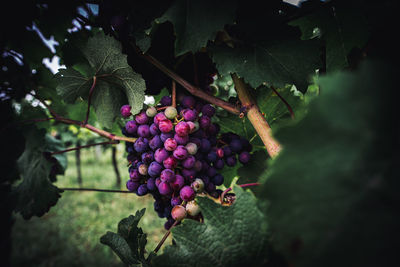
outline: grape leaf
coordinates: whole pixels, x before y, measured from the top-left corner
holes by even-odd
[[[398,157],[399,129],[393,127],[393,122],[397,120],[395,97],[397,75],[394,69],[382,63],[363,64],[356,73],[337,73],[320,79],[319,84],[323,90],[323,94],[311,102],[309,111],[303,120],[293,125],[279,130],[275,135],[284,148],[279,156],[270,164],[261,196],[269,200],[270,204],[268,215],[274,237],[274,245],[287,256],[288,260],[295,266],[340,266],[345,259],[346,266],[387,266],[397,258],[397,252],[395,248],[400,236],[397,228],[400,222],[398,189],[399,185]]]
[[[16,198],[16,211],[20,212],[25,219],[29,219],[34,215],[41,216],[50,209],[50,207],[55,205],[60,195],[61,190],[52,184],[50,179],[54,178],[54,170],[60,174],[66,166],[66,159],[62,160],[62,157],[49,157],[45,155],[46,149],[53,151],[58,151],[63,149],[61,145],[55,141],[50,137],[46,137],[43,129],[39,131],[32,127],[27,129],[25,133],[26,143],[25,150],[17,162],[19,171],[23,180],[12,190]],[[61,166],[61,170],[53,169],[56,165]]]
[[[272,39],[260,40],[253,43],[248,43],[238,44],[233,48],[222,45],[210,45],[213,60],[220,74],[225,75],[236,73],[243,78],[254,88],[256,88],[264,83],[278,87],[282,87],[288,84],[294,84],[300,91],[304,92],[308,85],[309,79],[321,65],[318,40],[301,40],[294,36],[278,36]]]
[[[102,33],[99,33],[88,40],[87,44],[82,51],[92,68],[93,76],[88,77],[83,75],[78,71],[72,68],[61,71],[55,75],[59,83],[57,89],[58,92],[67,102],[72,103],[79,97],[88,98],[89,92],[96,76],[96,82],[94,90],[92,102],[97,116],[101,124],[108,128],[112,128],[113,121],[119,114],[119,109],[125,102],[126,98],[133,109],[131,109],[132,114],[138,113],[142,108],[144,99],[145,83],[141,76],[133,71],[127,62],[126,55],[122,55],[120,43],[111,37],[106,36]]]
[[[187,52],[197,52],[201,47],[206,47],[208,40],[214,40],[217,32],[223,29],[226,24],[230,24],[234,22],[237,5],[237,1],[226,1],[228,0],[216,1],[209,0],[203,1],[176,0],[163,16],[158,19],[159,22],[171,21],[174,26],[176,35],[175,50],[176,56],[181,55]]]
[[[176,245],[169,246],[165,247],[163,254],[153,259],[156,266],[241,266],[246,265],[253,266],[258,266],[267,261],[269,249],[268,250],[267,224],[263,214],[258,210],[255,197],[249,192],[245,192],[239,187],[235,187],[236,199],[233,205],[229,207],[221,206],[208,198],[202,197],[197,198],[202,213],[205,219],[204,223],[188,219],[183,221],[182,224],[173,228],[172,232]]]
[[[134,216],[132,215],[120,221],[118,225],[118,233],[108,232],[100,238],[100,242],[110,247],[120,258],[124,263],[130,266],[149,266],[144,256],[145,250],[145,246],[147,242],[147,235],[143,233],[142,229],[138,227],[138,223],[145,213],[145,209],[136,212]]]
[[[329,72],[337,71],[349,66],[348,55],[354,47],[362,48],[368,40],[369,32],[366,18],[358,1],[349,1],[341,3],[336,2],[334,6],[330,6],[321,9],[307,16],[302,17],[289,23],[292,25],[299,26],[303,33],[302,38],[305,39],[313,38],[315,30],[319,31],[326,44],[326,70]]]

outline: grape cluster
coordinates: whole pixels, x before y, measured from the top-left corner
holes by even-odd
[[[248,162],[250,158],[251,144],[245,139],[231,132],[220,134],[220,129],[218,124],[211,122],[216,110],[211,104],[204,104],[190,96],[185,96],[181,99],[181,103],[176,107],[171,106],[172,100],[170,96],[164,96],[156,107],[149,106],[133,117],[130,111],[131,107],[127,105],[121,106],[121,114],[127,121],[121,132],[126,136],[138,138],[134,143],[126,142],[127,159],[130,165],[129,170],[130,179],[126,183],[127,189],[135,192],[139,197],[151,193],[155,200],[154,207],[160,218],[168,218],[164,228],[169,229],[175,220],[180,220],[186,217],[198,219],[200,210],[194,199],[196,194],[204,191],[216,198],[223,192],[215,187],[223,184],[225,178],[218,172],[226,166],[234,166],[238,161],[244,164]]]

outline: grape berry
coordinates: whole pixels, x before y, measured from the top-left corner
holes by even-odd
[[[121,107],[121,115],[127,120],[122,132],[125,136],[138,138],[135,143],[126,142],[127,158],[129,162],[129,179],[126,184],[127,189],[134,192],[139,196],[143,196],[149,193],[155,198],[154,208],[160,218],[168,218],[164,228],[169,229],[175,220],[179,221],[188,216],[194,219],[199,219],[200,209],[194,199],[196,195],[205,191],[210,195],[216,198],[223,192],[215,187],[223,184],[224,176],[217,172],[225,166],[234,166],[238,161],[244,164],[250,160],[251,144],[245,139],[231,132],[220,134],[219,125],[212,122],[212,118],[215,114],[215,108],[209,104],[203,104],[192,96],[186,96],[181,99],[181,103],[176,108],[171,105],[171,97],[165,95],[156,107],[150,106],[132,118],[131,108],[128,104]]]

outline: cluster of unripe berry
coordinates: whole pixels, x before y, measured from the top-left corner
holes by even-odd
[[[140,196],[150,193],[155,198],[154,208],[160,217],[168,219],[164,228],[169,229],[175,220],[179,221],[187,216],[198,220],[200,211],[198,206],[194,199],[196,194],[205,192],[214,197],[218,197],[223,192],[215,187],[223,184],[225,178],[217,172],[226,166],[234,166],[238,160],[243,163],[247,163],[250,158],[251,145],[247,140],[232,133],[220,134],[220,127],[211,121],[216,109],[211,105],[202,103],[191,96],[185,96],[177,107],[172,106],[172,99],[168,96],[164,96],[156,106],[149,106],[138,114],[132,117],[130,105],[121,106],[121,115],[128,120],[122,130],[124,135],[137,138],[134,143],[126,142],[127,158],[130,164],[129,171],[130,178],[126,184],[128,190],[133,191]]]

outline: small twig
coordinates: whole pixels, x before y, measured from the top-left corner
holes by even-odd
[[[175,80],[172,80],[172,106],[175,107],[176,107],[176,84]]]
[[[270,87],[274,92],[281,100],[284,103],[288,109],[291,115],[291,118],[294,119],[295,117],[294,111],[293,110],[289,103],[283,98],[273,86],[270,86]]]
[[[220,201],[222,205],[224,202],[224,200],[226,193],[232,190],[232,188],[228,187],[230,188],[228,188],[222,192],[220,196]],[[237,185],[242,188],[243,188],[251,186],[257,186],[262,184],[259,183],[249,183],[247,184]]]
[[[156,248],[154,249],[154,253],[157,253],[163,244],[170,234],[172,228],[176,226],[179,221],[176,220],[166,233],[164,235],[162,239],[158,244]]]
[[[92,191],[101,192],[118,193],[133,193],[132,191],[122,190],[117,190],[105,189],[87,188],[59,188],[60,190],[67,191]]]
[[[78,150],[83,149],[81,148],[86,148],[98,145],[114,144],[118,144],[120,142],[118,141],[106,141],[108,142],[103,142],[92,144],[86,145],[75,147],[60,151],[58,151],[50,153],[50,155],[60,154],[71,151]]]
[[[97,77],[95,76],[93,76],[93,82],[91,87],[89,91],[88,101],[88,105],[86,115],[86,117],[83,123],[83,124],[87,124],[89,117],[90,114],[90,110],[91,100],[94,89],[96,85]]]

